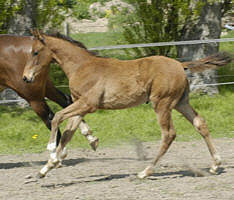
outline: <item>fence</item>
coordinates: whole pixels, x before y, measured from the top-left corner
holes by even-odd
[[[181,41],[169,42],[162,42],[154,43],[136,44],[119,45],[109,46],[104,46],[89,48],[88,50],[92,51],[99,50],[113,50],[118,49],[137,48],[152,47],[167,46],[186,45],[193,45],[200,44],[224,42],[234,42],[234,38],[225,38],[221,39],[216,39],[198,40]],[[226,85],[230,85],[234,84],[234,82],[226,82],[222,83],[206,84],[196,85],[196,87],[205,86],[215,86]],[[24,102],[26,100],[21,99],[18,99],[14,100],[0,100],[0,105],[3,104],[7,104]],[[69,87],[66,85],[62,85],[58,86],[55,87],[59,88],[62,88]],[[234,75],[224,75],[223,77],[226,76],[234,77]],[[222,77],[223,76],[216,76],[218,77]]]

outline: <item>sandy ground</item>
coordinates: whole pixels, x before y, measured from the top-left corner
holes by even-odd
[[[159,146],[159,142],[155,143],[144,143],[142,148],[135,145],[124,145],[120,147],[108,148],[100,148],[95,152],[85,149],[76,149],[70,150],[67,158],[64,162],[64,167],[52,171],[43,179],[36,179],[35,176],[39,170],[46,161],[48,156],[47,152],[39,154],[25,154],[20,156],[14,155],[2,155],[0,163],[0,200],[9,200],[71,200],[75,199],[88,200],[110,200],[114,199],[123,200],[151,200],[168,199],[175,200],[180,199],[203,200],[208,200],[212,199],[219,200],[234,200],[234,139],[219,139],[214,141],[222,157],[223,161],[222,167],[218,175],[209,175],[207,171],[211,163],[211,159],[204,141],[184,142],[175,142],[169,151],[157,166],[154,174],[143,180],[136,179],[136,173],[142,170],[153,158]],[[139,159],[145,156],[145,160]]]

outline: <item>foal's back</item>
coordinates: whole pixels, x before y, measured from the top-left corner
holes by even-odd
[[[95,74],[100,72],[99,76],[104,76],[106,80],[112,84],[112,85],[117,82],[127,85],[134,80],[138,86],[148,90],[152,83],[158,83],[158,88],[162,88],[165,90],[171,90],[183,86],[186,82],[187,77],[184,71],[184,67],[183,67],[182,63],[170,58],[162,56],[153,56],[149,57],[132,60],[124,60],[126,61],[115,59],[101,59],[100,63],[97,63],[96,66],[102,70],[97,70],[93,66],[93,74]]]

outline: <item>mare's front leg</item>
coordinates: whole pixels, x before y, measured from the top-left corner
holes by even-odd
[[[51,153],[50,154],[50,158],[47,163],[41,170],[39,173],[39,177],[43,177],[52,169],[56,167],[59,162],[59,156],[61,155],[61,151],[63,150],[65,146],[70,140],[75,131],[80,124],[82,119],[83,118],[79,116],[84,116],[85,114],[95,112],[97,108],[96,106],[89,105],[83,98],[80,99],[64,109],[56,113],[52,121],[52,125],[50,142],[49,145]],[[60,140],[59,148],[58,146],[57,150],[55,145],[56,135],[59,125],[65,120],[73,117],[76,116],[76,118],[70,119],[61,141]],[[55,148],[51,148],[51,147],[55,147]]]
[[[51,122],[54,116],[54,114],[44,100],[38,101],[40,100],[34,101],[30,101],[28,100],[31,107],[36,113],[43,121],[49,130],[51,130]],[[61,137],[61,133],[59,129],[58,129],[56,134],[56,138],[55,145],[56,146],[58,145]]]
[[[51,122],[54,116],[54,114],[44,100],[40,100],[42,101],[29,101],[31,107],[43,121],[46,125],[49,130],[51,130]],[[58,128],[56,135],[57,135],[56,137],[55,146],[58,146],[59,143],[61,138],[61,133],[59,129]],[[67,155],[67,152],[65,148],[63,152],[61,155],[62,156],[60,160],[64,159]],[[60,164],[61,166],[61,163]]]

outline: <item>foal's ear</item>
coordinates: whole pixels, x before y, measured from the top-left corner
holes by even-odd
[[[44,44],[45,44],[45,40],[43,34],[37,29],[32,30],[31,28],[31,32],[34,38],[39,40],[40,41]]]
[[[52,53],[52,56],[55,61],[59,64],[62,64],[62,62],[55,53]]]

